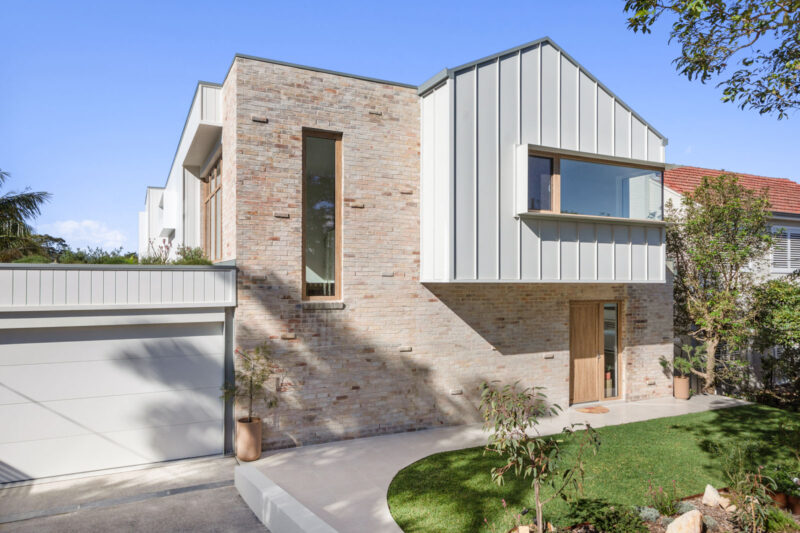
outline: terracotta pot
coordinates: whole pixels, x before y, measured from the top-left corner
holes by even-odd
[[[254,416],[250,421],[246,418],[237,419],[235,445],[237,458],[244,461],[253,461],[259,459],[261,455],[262,433],[262,420]]]
[[[689,377],[684,377],[674,376],[673,381],[674,397],[677,399],[688,400],[690,396]]]
[[[771,498],[779,509],[787,509],[788,505],[788,496],[784,493],[770,493]]]
[[[788,507],[791,512],[796,515],[800,515],[800,497],[791,495],[788,495]]]

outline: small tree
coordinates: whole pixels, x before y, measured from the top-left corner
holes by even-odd
[[[716,381],[717,351],[722,342],[731,349],[741,346],[749,339],[752,314],[750,303],[755,282],[752,267],[765,258],[773,242],[769,224],[769,203],[765,191],[758,193],[741,186],[736,175],[727,174],[714,177],[704,177],[700,185],[692,192],[685,195],[680,209],[676,209],[669,203],[667,207],[667,253],[673,259],[675,267],[674,291],[675,303],[675,325],[677,333],[689,335],[706,346],[705,369],[691,368],[691,372],[705,380],[704,391],[712,392]]]
[[[501,486],[504,481],[504,475],[510,471],[517,477],[530,478],[533,489],[537,532],[542,533],[544,529],[543,506],[556,497],[566,498],[566,492],[570,487],[581,493],[584,471],[583,457],[588,450],[595,454],[600,442],[596,432],[590,425],[576,424],[563,428],[562,437],[541,437],[536,428],[540,417],[558,414],[560,410],[558,405],[548,406],[546,397],[539,388],[519,390],[517,383],[497,389],[484,382],[481,386],[481,412],[485,422],[485,427],[491,431],[486,450],[504,456],[507,464],[491,470],[492,480]],[[567,441],[578,441],[578,451],[572,463],[566,467],[564,463],[564,446]],[[546,485],[553,487],[553,495],[543,499],[542,488]],[[579,433],[576,428],[586,428]]]
[[[769,281],[758,286],[755,291],[755,347],[762,351],[777,346],[783,349],[781,355],[772,362],[775,369],[785,378],[791,381],[796,393],[800,394],[800,283],[798,279],[800,273],[796,273],[788,277]]]
[[[225,399],[232,399],[238,403],[247,405],[247,413],[246,422],[252,422],[254,401],[264,399],[267,410],[277,406],[277,396],[268,392],[265,386],[270,377],[277,372],[278,367],[271,357],[271,351],[268,345],[265,343],[250,351],[239,348],[235,352],[239,359],[239,365],[235,372],[235,379],[233,383],[226,383],[223,389]]]

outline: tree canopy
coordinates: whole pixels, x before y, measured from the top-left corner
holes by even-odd
[[[21,192],[6,192],[0,196],[0,261],[8,261],[34,253],[38,253],[39,245],[32,237],[33,231],[29,224],[30,219],[34,218],[40,214],[42,205],[50,198],[50,194],[46,192],[35,192],[28,189]],[[0,170],[0,189],[5,185],[10,176],[8,172]]]
[[[668,204],[667,253],[674,262],[675,329],[677,333],[691,336],[706,346],[706,370],[694,369],[693,372],[705,380],[707,391],[714,386],[717,350],[721,343],[736,349],[750,339],[753,312],[750,303],[756,282],[752,267],[767,256],[773,241],[769,224],[770,211],[766,191],[756,192],[742,186],[735,175],[725,174],[715,177],[704,177],[700,185],[692,192],[684,195],[680,209]]]
[[[789,111],[800,107],[800,0],[626,0],[625,11],[628,16],[628,27],[636,32],[649,33],[656,22],[663,17],[673,20],[669,41],[677,41],[681,48],[681,55],[674,60],[678,72],[690,80],[699,79],[703,84],[718,76],[722,78],[717,86],[722,88],[722,101],[737,103],[741,107],[755,110],[762,114],[776,114],[779,119],[787,117]]]

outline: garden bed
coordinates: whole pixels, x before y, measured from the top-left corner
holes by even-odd
[[[757,405],[752,405],[609,427],[599,429],[601,444],[598,455],[587,459],[584,496],[627,506],[648,506],[648,483],[667,487],[676,482],[679,498],[702,493],[706,485],[725,486],[726,482],[716,450],[718,445],[754,445],[759,458],[766,464],[796,462],[791,450],[776,444],[781,424],[789,422],[800,423],[800,416],[794,413]],[[479,447],[432,455],[401,470],[392,482],[387,495],[391,514],[405,532],[487,531],[487,523],[500,522],[506,515],[502,502],[515,512],[530,506],[532,498],[529,481],[508,477],[502,487],[491,482],[490,470],[502,464],[503,460]],[[561,527],[571,526],[569,503],[555,499],[545,509],[546,519]]]

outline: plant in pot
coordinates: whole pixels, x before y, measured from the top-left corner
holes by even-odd
[[[238,405],[246,405],[247,416],[238,418],[236,424],[235,448],[237,458],[244,461],[252,461],[257,459],[261,456],[262,434],[262,418],[254,416],[254,402],[263,400],[266,408],[271,409],[277,405],[277,398],[275,394],[267,391],[266,383],[272,375],[276,373],[277,367],[272,358],[269,346],[265,343],[250,351],[239,349],[235,351],[239,363],[235,372],[235,379],[233,383],[226,383],[223,389],[225,398],[234,400]]]
[[[693,368],[702,368],[705,359],[705,349],[703,345],[698,346],[682,345],[682,355],[674,357],[672,363],[662,356],[659,361],[661,365],[667,372],[671,372],[673,376],[673,391],[675,399],[688,400],[690,397],[690,377]]]
[[[773,467],[767,470],[768,474],[775,482],[775,490],[770,492],[770,496],[778,508],[785,509],[789,508],[788,496],[800,488],[795,483],[792,478],[793,477],[785,468],[777,467]]]

